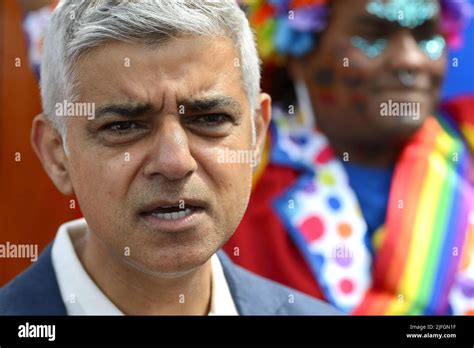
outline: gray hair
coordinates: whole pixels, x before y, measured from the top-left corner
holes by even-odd
[[[260,79],[260,65],[254,36],[247,19],[235,0],[62,0],[54,12],[45,35],[43,54],[41,68],[41,92],[43,113],[64,138],[66,134],[65,117],[55,117],[55,105],[64,101],[73,102],[78,98],[74,93],[75,87],[74,64],[90,50],[108,41],[118,41],[130,43],[141,43],[149,45],[156,45],[184,35],[191,35],[212,37],[219,36],[230,37],[239,53],[239,63],[241,71],[243,87],[248,99],[252,116],[259,107]]]

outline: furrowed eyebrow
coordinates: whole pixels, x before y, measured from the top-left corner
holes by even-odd
[[[116,104],[107,104],[102,106],[98,108],[95,114],[95,119],[108,115],[117,115],[126,117],[131,118],[136,118],[141,116],[153,110],[152,104],[121,103]]]
[[[228,109],[234,113],[239,114],[242,112],[241,108],[240,103],[231,97],[227,96],[215,96],[211,97],[207,97],[196,99],[182,101],[178,104],[185,107],[186,112],[197,113],[211,111],[217,109]]]
[[[186,113],[192,113],[209,112],[218,109],[227,109],[232,112],[238,114],[242,112],[240,104],[234,98],[227,96],[214,96],[210,97],[206,97],[197,99],[186,100],[179,103],[179,106],[184,106]],[[154,110],[152,104],[147,103],[143,104],[131,103],[111,103],[98,107],[95,113],[95,119],[109,115],[116,115],[131,118],[137,118],[146,114]]]

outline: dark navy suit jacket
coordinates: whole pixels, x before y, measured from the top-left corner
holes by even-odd
[[[251,273],[236,265],[220,250],[218,253],[230,291],[239,314],[244,315],[336,315],[340,314],[336,309],[320,301],[289,288]],[[36,262],[0,290],[0,315],[67,315],[66,309],[61,296],[51,258],[51,245],[49,245],[40,256]]]

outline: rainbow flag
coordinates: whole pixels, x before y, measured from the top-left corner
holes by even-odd
[[[428,119],[422,128],[405,148],[396,166],[387,211],[387,217],[383,232],[374,261],[373,283],[361,304],[354,309],[353,314],[376,315],[386,314],[399,315],[422,314],[429,315],[449,313],[449,293],[452,287],[464,253],[474,251],[463,249],[467,235],[470,214],[474,206],[472,183],[472,163],[470,149],[454,124],[441,116]],[[463,122],[460,127],[472,134],[474,123]]]
[[[470,95],[462,96],[454,99],[450,102],[445,104],[443,108],[448,115],[453,115],[453,118],[459,126],[460,130],[463,134],[474,156],[474,96]]]

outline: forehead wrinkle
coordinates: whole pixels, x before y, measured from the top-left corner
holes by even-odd
[[[125,100],[119,100],[119,103],[137,105],[150,105],[154,113],[158,114],[167,113],[174,113],[178,112],[181,105],[186,106],[194,106],[197,108],[207,102],[209,104],[214,97],[214,107],[231,106],[235,108],[240,105],[235,99],[229,96],[227,92],[214,90],[215,83],[208,83],[202,84],[197,88],[198,92],[193,92],[190,88],[188,81],[185,77],[180,77],[172,80],[168,79],[163,80],[153,86],[144,86],[144,91],[146,97],[141,96],[126,87],[122,91],[126,96]],[[156,87],[156,85],[165,85],[165,88]]]
[[[187,68],[179,75],[175,76],[166,74],[156,82],[152,84],[150,88],[156,88],[156,91],[151,92],[147,89],[149,100],[153,103],[157,104],[157,101],[160,100],[160,110],[163,112],[169,112],[173,113],[179,111],[179,107],[187,101],[195,98],[195,96],[206,95],[219,83],[219,74],[210,74],[211,78],[207,77],[203,78],[202,76],[196,75],[196,69]]]
[[[216,61],[209,61],[203,66],[201,59],[197,59],[189,52],[183,51],[181,58],[190,58],[174,68],[170,65],[173,60],[167,60],[164,66],[157,62],[156,57],[144,55],[135,56],[142,51],[129,52],[123,48],[130,49],[124,44],[109,44],[91,52],[90,58],[101,57],[104,69],[111,68],[109,57],[105,57],[106,52],[117,52],[122,56],[129,56],[133,64],[125,70],[111,77],[111,83],[101,83],[98,92],[106,92],[111,101],[124,102],[129,102],[152,105],[154,111],[162,111],[163,108],[176,110],[181,101],[211,94],[213,89],[219,89],[216,94],[229,94],[228,86],[230,77],[232,74],[232,81],[239,81],[239,88],[242,88],[240,69],[234,70],[230,59],[220,59]],[[217,40],[210,48],[217,54],[222,54],[221,48],[227,43]],[[232,50],[225,54],[227,58],[229,54],[233,57],[236,49],[232,46]],[[174,42],[172,41],[161,48],[165,51]],[[155,50],[144,47],[148,52]],[[124,68],[115,65],[115,69]],[[103,50],[106,46],[110,51]],[[137,64],[137,59],[141,59]],[[117,63],[120,61],[112,60]]]

